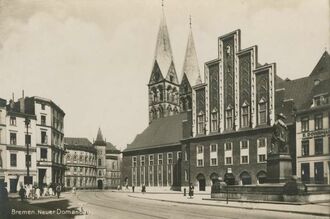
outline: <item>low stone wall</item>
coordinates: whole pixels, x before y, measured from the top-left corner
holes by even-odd
[[[330,185],[314,185],[292,184],[286,183],[288,184],[271,184],[249,185],[236,185],[232,186],[220,185],[215,185],[211,193],[211,198],[215,198],[223,199],[227,198],[227,194],[229,199],[249,200],[272,201],[297,202],[312,202],[330,200]]]

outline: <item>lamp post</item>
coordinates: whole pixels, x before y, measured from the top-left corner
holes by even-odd
[[[26,162],[27,172],[27,176],[28,184],[30,184],[30,173],[29,169],[30,163],[29,154],[29,150],[30,138],[28,137],[29,135],[28,128],[31,121],[30,120],[28,117],[25,118],[26,132],[25,140],[27,152]]]

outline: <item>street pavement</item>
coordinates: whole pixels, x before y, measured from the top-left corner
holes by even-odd
[[[210,197],[206,194],[197,195],[190,199],[182,195],[182,193],[158,193],[148,194],[114,191],[104,190],[102,191],[79,191],[75,194],[69,193],[62,193],[60,199],[55,198],[36,200],[31,200],[22,203],[16,199],[11,199],[11,205],[17,210],[32,209],[36,211],[40,209],[44,211],[49,210],[55,211],[54,214],[46,215],[14,215],[11,219],[22,218],[29,218],[33,219],[42,218],[62,218],[91,219],[112,219],[131,218],[129,219],[168,218],[172,219],[181,218],[205,218],[209,219],[214,218],[239,218],[250,219],[263,218],[267,219],[274,218],[295,218],[299,219],[310,218],[330,218],[330,203],[322,203],[303,205],[295,205],[263,203],[252,203],[234,202],[230,201],[227,205],[225,201],[220,201],[202,200]],[[68,212],[56,213],[58,209],[63,210],[68,209],[73,211],[83,213],[80,215],[75,215]]]
[[[74,199],[83,206],[84,210],[87,210],[88,214],[81,217],[84,218],[101,218],[158,218],[218,218],[242,218],[246,219],[253,218],[263,218],[267,219],[274,218],[295,218],[299,219],[308,218],[329,218],[329,210],[330,204],[309,205],[301,208],[307,208],[307,213],[309,208],[318,209],[327,213],[328,215],[318,216],[320,215],[293,213],[284,210],[295,209],[296,205],[290,205],[290,208],[286,205],[266,204],[269,206],[273,206],[273,210],[256,208],[252,202],[247,209],[246,203],[242,203],[226,205],[223,202],[218,204],[214,201],[202,200],[210,195],[196,195],[193,199],[189,199],[181,194],[150,194],[103,191],[101,192],[79,192]]]

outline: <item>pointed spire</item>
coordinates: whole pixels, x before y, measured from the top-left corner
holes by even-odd
[[[186,51],[183,68],[183,76],[185,73],[187,77],[191,86],[193,86],[197,84],[202,83],[201,79],[199,66],[196,52],[194,42],[192,30],[191,25],[191,15],[190,17],[190,27]]]
[[[171,64],[173,61],[172,49],[171,48],[169,35],[164,11],[164,5],[162,0],[162,16],[158,33],[156,45],[155,54],[154,58],[157,62],[163,76],[165,78],[167,74]]]
[[[99,127],[96,139],[94,143],[94,145],[101,146],[107,145],[106,144],[106,142],[104,141],[102,133],[100,128]]]

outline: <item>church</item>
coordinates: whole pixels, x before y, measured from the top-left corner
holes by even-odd
[[[218,37],[217,42],[218,56],[204,64],[204,74],[200,72],[191,25],[188,35],[188,39],[180,81],[174,64],[170,40],[165,16],[163,12],[158,33],[152,71],[148,84],[149,106],[149,125],[143,132],[137,135],[133,141],[123,152],[122,178],[123,184],[137,187],[145,185],[150,189],[167,190],[180,190],[192,184],[199,191],[209,191],[213,183],[229,174],[235,184],[244,185],[265,183],[267,179],[267,155],[271,149],[271,140],[273,132],[273,126],[279,114],[284,115],[286,125],[289,131],[289,150],[292,161],[292,174],[296,175],[295,103],[284,88],[288,82],[277,76],[275,63],[260,64],[258,60],[258,46],[255,45],[247,48],[241,48],[241,31],[237,30]]]

